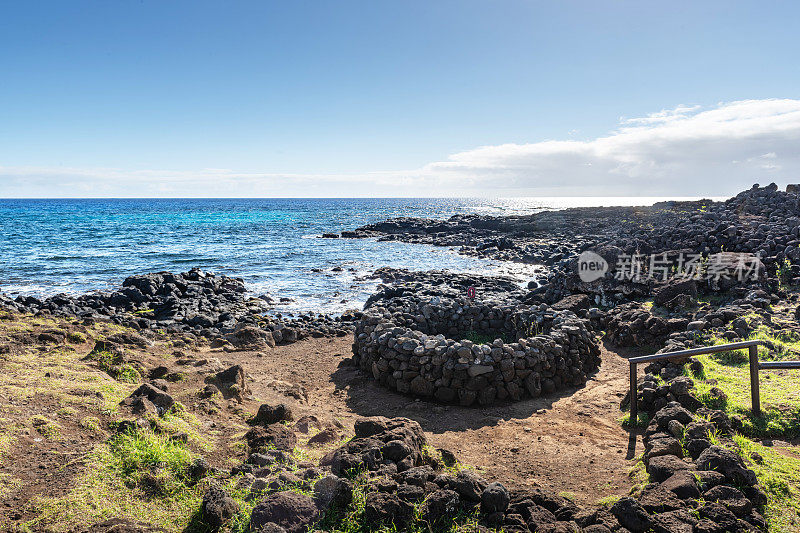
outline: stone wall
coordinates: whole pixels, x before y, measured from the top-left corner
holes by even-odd
[[[508,302],[497,301],[477,302],[461,297],[414,295],[406,292],[398,296],[370,301],[355,329],[354,361],[364,372],[392,390],[447,403],[490,405],[498,401],[513,401],[540,396],[563,388],[583,385],[600,364],[598,344],[581,319],[569,311],[557,311],[545,305],[525,306],[516,301]],[[491,343],[479,344],[462,338],[468,333],[472,336],[495,338]]]

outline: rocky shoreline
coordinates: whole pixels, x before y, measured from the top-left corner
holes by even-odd
[[[748,190],[725,202],[667,202],[648,207],[577,209],[510,217],[456,216],[444,221],[398,218],[340,234],[345,238],[373,238],[458,247],[463,254],[541,265],[545,275],[523,288],[513,279],[380,268],[374,275],[383,282],[360,311],[336,317],[310,314],[286,318],[272,312],[271,301],[249,296],[243,280],[193,269],[180,275],[164,272],[128,277],[118,290],[76,296],[0,298],[0,308],[15,314],[72,319],[86,327],[103,322],[131,328],[146,337],[158,332],[173,338],[172,347],[202,343],[222,352],[264,352],[305,339],[354,335],[353,356],[340,361],[392,391],[440,403],[480,407],[529,399],[583,386],[599,366],[600,339],[615,347],[630,347],[649,352],[671,352],[720,339],[731,341],[746,338],[761,328],[786,334],[800,332],[796,313],[800,280],[800,195],[770,186]],[[734,436],[747,421],[706,405],[722,398],[720,389],[699,393],[704,365],[696,360],[650,365],[638,380],[638,403],[647,415],[642,462],[649,481],[610,505],[581,508],[566,498],[543,490],[508,488],[465,469],[452,469],[456,458],[446,450],[432,452],[418,423],[402,418],[363,418],[354,425],[355,437],[314,463],[289,457],[297,442],[289,407],[263,404],[245,436],[247,459],[226,471],[212,471],[201,463],[192,467],[193,484],[212,474],[255,496],[248,519],[250,532],[304,532],[317,522],[334,530],[358,497],[366,530],[424,524],[431,529],[447,528],[467,515],[476,517],[475,531],[698,532],[767,531],[763,510],[768,497],[739,453]],[[134,417],[116,427],[119,434],[156,431],[159,419],[174,408],[166,373],[142,367],[135,376],[151,376],[120,404]],[[247,388],[244,368],[236,365],[210,373],[196,396],[205,410],[214,398],[240,403]],[[218,481],[210,482],[199,516],[213,530],[226,525],[240,508]],[[683,257],[697,255],[700,276],[685,276],[681,269],[657,271],[654,261],[642,260],[640,276],[617,276],[613,270],[623,257]],[[116,352],[115,344],[137,343],[131,334],[101,340],[87,358],[114,378],[125,370],[89,356]],[[717,275],[708,275],[718,258],[730,258],[732,253],[755,265],[756,274],[734,281],[729,261]],[[593,280],[582,279],[578,265],[587,250],[603,260],[609,269]],[[158,531],[154,528],[127,523],[91,531]],[[338,429],[328,427],[325,439],[335,439]]]
[[[352,331],[352,321],[358,314],[345,313],[337,317],[309,312],[296,317],[286,317],[269,313],[274,307],[272,301],[264,298],[249,296],[244,281],[240,278],[219,275],[194,268],[184,273],[162,272],[131,276],[124,280],[121,288],[111,291],[100,291],[74,297],[61,294],[41,300],[31,296],[19,296],[13,299],[0,294],[0,307],[27,314],[77,317],[88,324],[99,320],[108,321],[137,330],[156,330],[187,335],[189,339],[204,338],[233,349],[255,345],[267,348],[280,344],[290,344],[309,337],[322,337],[343,336]]]

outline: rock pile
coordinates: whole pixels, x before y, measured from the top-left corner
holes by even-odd
[[[583,385],[599,364],[599,347],[582,320],[569,311],[557,311],[545,305],[526,306],[515,300],[488,298],[480,302],[461,296],[453,296],[444,286],[420,292],[399,284],[370,298],[362,317],[355,325],[354,363],[385,386],[396,391],[448,403],[490,405],[497,401],[537,397],[563,388]]]
[[[705,408],[695,394],[693,379],[680,375],[685,364],[696,374],[702,373],[702,365],[693,358],[677,362],[660,362],[648,366],[646,375],[639,379],[637,395],[640,409],[651,416],[644,437],[645,452],[642,458],[651,483],[645,486],[637,499],[623,498],[611,509],[621,524],[632,531],[700,531],[704,532],[741,531],[766,531],[766,524],[759,511],[767,502],[767,497],[758,485],[755,473],[746,466],[731,437],[734,431],[741,430],[742,422],[738,417],[729,417],[724,411]],[[712,388],[705,403],[715,402],[724,407],[726,399],[722,391]]]
[[[765,531],[765,524],[758,511],[766,502],[765,495],[756,483],[755,475],[736,453],[718,445],[693,446],[691,442],[707,440],[710,431],[725,435],[729,428],[722,419],[700,420],[674,402],[657,412],[646,432],[644,461],[651,481],[632,497],[623,497],[609,507],[582,508],[566,498],[538,488],[519,489],[483,479],[473,471],[455,468],[453,455],[446,450],[432,451],[418,422],[403,418],[372,417],[356,420],[353,439],[324,456],[317,467],[310,463],[295,463],[285,445],[269,446],[249,439],[250,453],[246,462],[230,471],[254,504],[250,517],[250,531],[301,533],[314,528],[335,528],[347,513],[359,508],[357,519],[370,529],[391,527],[401,531],[410,528],[449,529],[466,516],[476,516],[481,528],[520,532],[549,531],[624,532],[690,532]],[[203,520],[216,527],[225,523],[234,511],[235,502],[218,488],[211,487],[203,500]],[[682,444],[694,451],[691,459],[683,457]],[[280,423],[266,426],[265,431],[280,425],[280,432],[289,431]],[[360,496],[358,506],[353,498],[357,487]]]
[[[731,434],[731,420],[721,411],[714,411],[702,408],[694,415],[677,402],[670,402],[655,413],[644,435],[645,451],[643,461],[651,480],[636,500],[632,498],[623,498],[612,507],[612,511],[622,525],[632,531],[700,531],[704,532],[741,531],[766,531],[766,524],[759,511],[767,502],[767,497],[758,485],[755,473],[747,468],[741,456],[730,449],[735,446],[729,438]],[[713,444],[712,439],[727,441],[728,447]],[[688,454],[685,458],[684,448]]]
[[[29,296],[19,296],[13,300],[0,294],[0,305],[18,312],[37,314],[47,313],[58,316],[73,316],[86,320],[107,320],[139,330],[145,329],[187,333],[210,339],[219,339],[221,347],[228,343],[231,349],[265,349],[278,344],[289,344],[310,336],[319,337],[343,336],[352,331],[352,315],[333,317],[311,313],[292,319],[266,315],[271,306],[268,300],[248,296],[244,281],[240,278],[218,275],[193,268],[188,272],[177,274],[166,272],[137,275],[125,279],[120,289],[109,292],[95,292],[74,297],[58,295],[42,300]]]
[[[370,237],[459,247],[460,253],[547,266],[550,270],[530,296],[552,304],[572,293],[589,294],[597,304],[608,305],[650,294],[659,285],[651,281],[637,282],[613,279],[611,271],[602,279],[589,283],[580,281],[575,268],[577,255],[586,250],[595,251],[607,260],[613,270],[620,255],[669,253],[673,259],[680,254],[701,254],[705,259],[714,254],[747,254],[751,258],[760,257],[768,282],[777,283],[777,267],[783,268],[781,275],[786,283],[800,283],[800,196],[795,192],[781,192],[773,183],[766,187],[755,186],[724,202],[705,200],[689,202],[663,202],[647,207],[578,208],[537,213],[532,215],[503,217],[456,215],[446,221],[400,218],[366,226],[341,235],[345,237]],[[704,289],[714,291],[729,289],[733,283],[717,280],[704,282]],[[785,258],[793,264],[785,267]]]
[[[403,418],[372,417],[356,420],[354,439],[323,457],[318,467],[307,464],[295,464],[289,455],[279,450],[253,448],[245,464],[231,471],[235,475],[246,472],[239,480],[240,488],[249,489],[256,503],[251,514],[250,527],[252,531],[302,532],[321,520],[335,524],[351,503],[356,482],[366,494],[361,520],[371,529],[389,525],[401,531],[415,523],[433,528],[448,527],[457,519],[477,511],[481,523],[511,531],[572,531],[579,523],[584,527],[605,523],[619,530],[619,524],[610,513],[585,512],[565,498],[543,490],[510,490],[498,482],[489,483],[470,470],[449,471],[444,467],[453,465],[454,458],[445,449],[433,456],[428,450],[424,433],[417,422]],[[218,489],[210,489],[209,501],[225,500]],[[205,518],[208,523],[218,523],[218,515]],[[444,458],[452,461],[446,466]]]
[[[669,334],[673,332],[685,331],[690,321],[686,318],[667,318],[655,315],[650,310],[636,303],[631,303],[618,306],[608,312],[603,323],[608,339],[617,346],[653,346],[663,344]]]

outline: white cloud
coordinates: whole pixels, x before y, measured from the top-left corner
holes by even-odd
[[[698,106],[680,106],[638,118],[625,118],[609,134],[589,141],[551,140],[533,143],[484,146],[451,155],[447,159],[405,172],[377,172],[358,174],[285,174],[242,172],[226,169],[207,169],[183,172],[148,170],[0,167],[0,197],[73,196],[140,197],[153,196],[258,197],[281,196],[412,196],[485,194],[490,195],[642,195],[719,196],[736,193],[754,182],[800,182],[800,100],[770,99],[722,103],[704,110]]]
[[[800,100],[749,100],[722,104],[707,110],[685,106],[652,114],[642,119],[624,119],[619,128],[606,135],[589,141],[547,141],[529,144],[511,144],[483,147],[452,155],[447,161],[430,164],[425,169],[433,175],[447,174],[470,180],[475,185],[490,187],[508,186],[514,189],[541,191],[549,194],[664,195],[730,195],[758,181],[800,181]]]

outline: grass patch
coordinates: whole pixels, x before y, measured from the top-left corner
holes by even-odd
[[[572,502],[576,502],[576,494],[573,492],[567,491],[563,491],[558,493],[558,495]]]
[[[188,467],[193,457],[183,444],[175,441],[168,436],[147,431],[125,432],[116,436],[109,442],[110,459],[109,467],[129,485],[140,487],[147,493],[157,494],[161,496],[174,496],[184,489]]]
[[[49,440],[60,440],[60,434],[62,427],[57,423],[42,415],[33,415],[30,420],[37,432]]]
[[[73,332],[75,331],[67,333],[67,338],[68,342],[75,344],[80,344],[85,343],[87,339],[86,336],[79,332]]]
[[[68,407],[63,407],[57,410],[56,412],[59,416],[66,417],[71,417],[76,415],[77,414],[77,410],[73,407],[67,406]]]
[[[622,426],[627,429],[638,428],[645,428],[649,425],[650,419],[647,413],[643,412],[638,412],[636,422],[632,423],[630,415],[630,412],[626,412],[623,416],[618,419]]]
[[[22,486],[21,481],[13,477],[9,474],[5,473],[0,473],[0,497],[4,497],[12,493]]]
[[[70,492],[59,498],[34,498],[31,502],[32,510],[38,515],[24,525],[31,530],[72,531],[77,524],[88,525],[110,517],[118,517],[158,525],[172,531],[182,531],[199,507],[205,488],[202,484],[193,486],[188,483],[187,468],[193,456],[184,446],[162,435],[142,430],[116,435],[106,444],[100,445],[87,456],[87,467]]]
[[[102,432],[100,425],[100,421],[98,417],[92,416],[85,416],[79,420],[79,424],[82,428],[98,433]]]
[[[140,373],[130,364],[125,362],[118,356],[106,351],[98,351],[91,354],[97,362],[100,369],[116,380],[125,383],[138,383],[141,379]]]
[[[734,440],[739,448],[739,452],[748,464],[747,466],[754,471],[762,488],[767,496],[768,502],[764,510],[764,517],[768,525],[768,531],[779,533],[797,532],[800,528],[800,455],[796,450],[789,448],[767,447],[740,436],[735,436]],[[754,452],[760,455],[764,460],[759,464],[749,459]]]
[[[710,408],[723,410],[729,414],[742,416],[744,425],[741,433],[754,437],[771,437],[792,438],[800,436],[800,373],[796,370],[763,370],[759,373],[762,416],[752,417],[748,350],[744,349],[697,356],[704,366],[704,378],[710,382],[697,381],[696,386],[699,400]],[[764,326],[760,326],[750,338],[770,342],[774,348],[759,347],[759,359],[764,360],[779,360],[800,359],[800,342],[794,334],[773,332]],[[712,345],[724,344],[729,341],[714,336],[711,340]],[[721,398],[711,391],[715,386],[725,393],[726,399]]]
[[[596,503],[597,505],[602,507],[609,508],[613,506],[621,497],[615,495],[611,495],[599,499]]]

